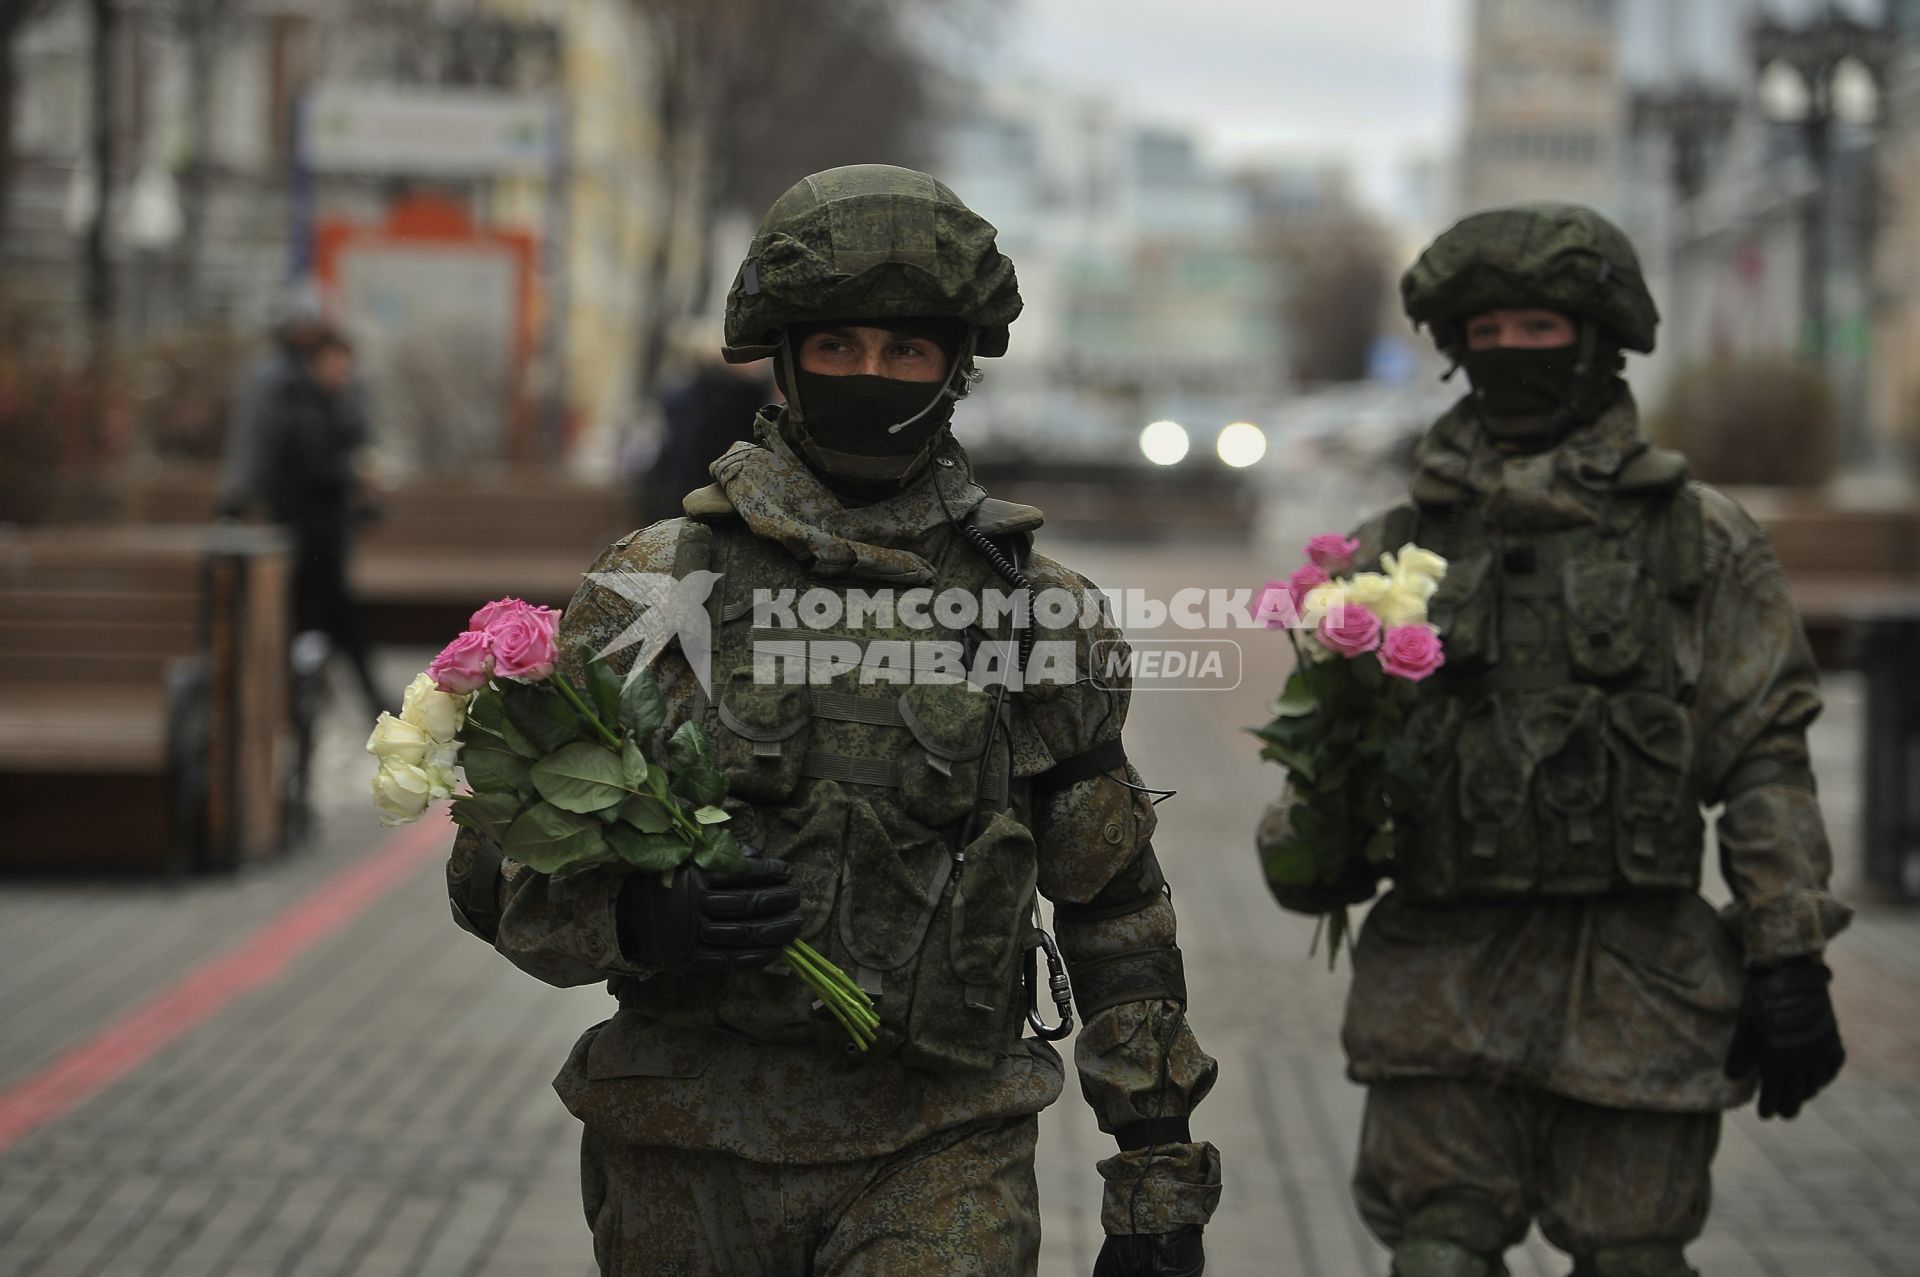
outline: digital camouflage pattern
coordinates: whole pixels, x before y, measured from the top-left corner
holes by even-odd
[[[726,358],[735,363],[770,357],[777,348],[780,330],[791,324],[832,320],[940,317],[957,319],[980,330],[974,354],[999,357],[1008,349],[1008,326],[1023,309],[1013,265],[995,246],[996,228],[968,208],[953,191],[926,173],[888,165],[864,164],[832,169],[803,178],[780,197],[765,216],[730,290],[725,309]]]
[[[794,863],[809,937],[878,990],[886,1038],[871,1055],[852,1054],[810,1014],[797,982],[771,971],[691,981],[635,966],[619,953],[612,912],[621,873],[605,866],[548,877],[504,861],[491,896],[470,879],[493,872],[485,847],[463,830],[449,863],[449,890],[465,923],[528,973],[560,986],[607,980],[622,1010],[583,1037],[555,1084],[565,1103],[605,1145],[711,1151],[778,1168],[841,1164],[894,1155],[962,1125],[1030,1115],[1056,1099],[1064,1082],[1057,1052],[1019,1034],[1018,958],[1025,950],[1023,907],[1036,889],[1055,901],[1062,951],[1076,977],[1116,962],[1178,967],[1174,920],[1150,846],[1154,815],[1131,766],[1033,797],[1026,778],[1120,736],[1129,697],[1125,685],[1039,687],[1009,698],[1006,811],[980,822],[984,869],[962,884],[963,923],[943,890],[950,860],[930,839],[976,762],[949,758],[951,778],[930,765],[950,732],[982,722],[971,688],[905,723],[899,697],[823,698],[819,687],[789,704],[779,687],[743,696],[734,674],[752,616],[729,605],[754,584],[869,588],[985,579],[976,552],[952,532],[941,504],[1008,533],[1034,524],[1033,511],[985,500],[957,443],[944,442],[933,466],[901,493],[870,505],[845,508],[793,454],[772,415],[760,420],[756,445],[739,445],[713,467],[718,484],[688,498],[696,519],[661,522],[611,546],[594,572],[684,570],[688,553],[743,579],[715,591],[715,698],[708,702],[675,644],[654,663],[675,723],[703,717],[733,782],[741,835]],[[1108,1132],[1137,1120],[1185,1116],[1211,1087],[1217,1067],[1195,1042],[1179,1001],[1140,998],[1086,1015],[1074,1055],[1084,1092]],[[1194,1142],[1119,1154],[1102,1162],[1109,1227],[1149,1233],[1207,1220],[1219,1198],[1219,1162],[1212,1145]],[[605,645],[632,622],[632,604],[591,582],[573,599],[561,624],[562,653]],[[824,765],[809,753],[871,758],[884,748],[920,777],[910,798],[902,786],[803,773]],[[1091,590],[1083,578],[1037,554],[1025,566],[1036,589]],[[1093,643],[1118,639],[1112,627],[1052,633],[1038,626],[1037,639],[1072,641],[1084,663]],[[782,748],[787,730],[833,748]],[[1086,920],[1072,921],[1074,905],[1106,904]]]
[[[1399,1277],[1473,1277],[1474,1272],[1505,1273],[1490,1258],[1521,1242],[1535,1217],[1547,1241],[1576,1258],[1575,1277],[1693,1277],[1682,1247],[1701,1233],[1710,1203],[1710,1169],[1722,1120],[1717,1113],[1628,1112],[1599,1108],[1540,1091],[1517,1090],[1476,1079],[1415,1079],[1370,1087],[1355,1180],[1356,1200],[1371,1232],[1394,1248]],[[1479,1261],[1471,1267],[1444,1264],[1449,1243]]]
[[[1505,1272],[1497,1256],[1537,1216],[1550,1239],[1575,1254],[1579,1277],[1688,1277],[1681,1249],[1702,1227],[1719,1111],[1749,1100],[1755,1084],[1722,1071],[1742,1005],[1746,968],[1820,951],[1851,915],[1828,891],[1832,861],[1809,770],[1805,731],[1820,709],[1814,666],[1782,573],[1760,528],[1732,500],[1686,477],[1683,460],[1649,447],[1626,391],[1598,419],[1546,452],[1516,454],[1487,436],[1467,401],[1440,419],[1422,442],[1410,500],[1359,528],[1363,566],[1408,540],[1457,541],[1443,596],[1432,601],[1452,671],[1423,697],[1437,805],[1397,842],[1389,871],[1397,884],[1369,910],[1355,950],[1343,1035],[1351,1076],[1370,1090],[1356,1194],[1371,1229],[1391,1245],[1400,1277],[1462,1277]],[[1714,829],[1732,902],[1719,914],[1694,890],[1704,849],[1698,806],[1724,804]],[[1461,737],[1480,705],[1503,703],[1494,744]],[[1288,829],[1286,795],[1262,820],[1263,841]],[[1657,730],[1621,720],[1613,705],[1625,695]],[[1489,762],[1511,767],[1506,785],[1489,780]],[[1290,908],[1328,907],[1275,891]]]
[[[1686,723],[1689,794],[1701,804],[1725,804],[1714,828],[1733,901],[1720,916],[1692,890],[1552,898],[1487,899],[1435,906],[1398,887],[1372,908],[1358,941],[1343,1037],[1353,1078],[1363,1082],[1434,1076],[1481,1077],[1619,1108],[1708,1112],[1745,1103],[1754,1084],[1728,1080],[1721,1071],[1744,991],[1743,968],[1819,951],[1851,915],[1827,890],[1832,862],[1808,763],[1804,731],[1820,709],[1815,669],[1778,565],[1760,529],[1736,504],[1706,485],[1687,484],[1701,511],[1701,584],[1687,599],[1662,602],[1679,680],[1692,688]],[[1548,453],[1515,456],[1497,449],[1465,408],[1442,417],[1423,442],[1412,493],[1421,507],[1474,504],[1493,531],[1512,529],[1518,540],[1542,529],[1589,526],[1614,505],[1618,489],[1673,465],[1647,445],[1630,398],[1623,398],[1599,420]],[[1374,560],[1412,520],[1410,506],[1371,519],[1359,529],[1361,561]],[[1284,828],[1286,798],[1268,813],[1263,837]]]
[[[1659,317],[1632,244],[1618,227],[1590,208],[1574,204],[1533,202],[1474,213],[1441,234],[1402,277],[1400,286],[1404,309],[1416,326],[1427,325],[1445,348],[1459,339],[1448,330],[1457,321],[1488,310],[1509,307],[1541,307],[1592,319],[1605,326],[1625,349],[1651,353]]]
[[[582,1164],[585,1205],[601,1270],[610,1277],[777,1277],[804,1272],[823,1277],[897,1277],[901,1274],[952,1274],[956,1277],[1011,1277],[1035,1272],[1041,1233],[1033,1162],[1038,1120],[1030,1114],[951,1127],[889,1155],[814,1165],[768,1165],[708,1152],[600,1142],[589,1130]],[[646,1184],[643,1194],[616,1191],[619,1184]]]
[[[1702,506],[1679,455],[1645,448],[1618,466],[1604,498],[1578,517],[1549,501],[1537,507],[1510,494],[1491,510],[1427,477],[1415,506],[1391,520],[1383,540],[1398,545],[1414,539],[1450,564],[1428,614],[1446,635],[1446,664],[1423,683],[1407,726],[1427,782],[1414,818],[1399,829],[1393,864],[1395,884],[1407,897],[1427,901],[1694,890],[1700,885],[1702,821],[1690,778],[1694,737],[1685,703],[1697,674],[1682,670],[1669,611],[1689,604],[1702,585]],[[1590,461],[1596,445],[1622,441],[1604,430],[1576,446]]]

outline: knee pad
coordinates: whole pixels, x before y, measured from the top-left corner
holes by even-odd
[[[1577,1259],[1571,1277],[1699,1277],[1698,1272],[1685,1261],[1682,1245],[1672,1243],[1641,1243],[1599,1248],[1591,1255]]]
[[[1412,1238],[1401,1241],[1392,1251],[1392,1267],[1390,1277],[1507,1277],[1508,1270],[1500,1259],[1472,1251],[1454,1242],[1427,1238]]]

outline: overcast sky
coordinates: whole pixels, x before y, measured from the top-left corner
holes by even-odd
[[[1380,201],[1392,197],[1399,164],[1407,155],[1440,150],[1453,141],[1462,108],[1466,0],[1013,0],[1013,16],[1000,47],[1009,69],[1111,91],[1128,112],[1146,122],[1190,125],[1204,139],[1211,154],[1231,161],[1264,157],[1335,156],[1348,159],[1368,194]]]

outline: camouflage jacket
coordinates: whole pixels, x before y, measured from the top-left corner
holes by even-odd
[[[607,980],[624,1009],[581,1039],[555,1085],[576,1116],[616,1139],[723,1151],[764,1162],[796,1164],[850,1160],[887,1153],[962,1122],[1035,1112],[1055,1100],[1064,1085],[1059,1055],[1039,1039],[1014,1040],[989,1073],[936,1073],[908,1067],[895,1056],[851,1057],[843,1049],[752,1039],[738,1029],[703,1030],[657,1021],[639,1011],[638,982],[679,979],[638,966],[620,952],[613,912],[622,872],[604,867],[548,877],[505,860],[491,886],[472,877],[490,863],[471,832],[460,833],[449,861],[449,886],[458,920],[526,972],[560,987]],[[930,477],[937,467],[952,515],[963,518],[985,499],[958,444],[944,440],[928,476],[894,497],[865,506],[846,506],[805,468],[778,434],[777,419],[762,417],[757,444],[738,444],[712,468],[719,484],[688,497],[689,513],[708,521],[738,518],[751,535],[784,547],[815,584],[831,587],[926,584],[953,534]],[[1077,985],[1117,956],[1164,953],[1177,965],[1174,920],[1149,843],[1155,818],[1125,763],[1034,799],[1039,889],[1054,902],[1058,941]],[[1147,1119],[1185,1117],[1213,1085],[1217,1065],[1198,1046],[1178,1002],[1147,999],[1100,1009],[1078,1031],[1074,1051],[1083,1093],[1107,1132]],[[1098,1164],[1107,1185],[1102,1215],[1109,1232],[1154,1232],[1206,1221],[1219,1199],[1219,1160],[1213,1145],[1194,1141],[1120,1153]],[[1084,683],[1016,697],[1016,734],[1028,730],[1042,756],[1068,760],[1119,738],[1127,707],[1127,688]],[[568,607],[562,625],[562,653],[604,646],[633,622],[635,605],[588,580]],[[610,546],[594,571],[672,572],[687,518],[652,525]],[[676,640],[653,662],[677,723],[701,713],[702,691]],[[1024,568],[1036,589],[1092,590],[1083,578],[1035,554]],[[767,977],[712,977],[715,1002],[741,996],[735,982]],[[1112,629],[1052,635],[1084,645],[1117,637]]]
[[[1752,1084],[1729,1081],[1721,1071],[1744,991],[1743,967],[1820,951],[1851,914],[1828,890],[1831,857],[1808,765],[1806,729],[1820,709],[1814,666],[1782,573],[1759,526],[1734,502],[1710,487],[1692,482],[1704,523],[1703,587],[1688,602],[1670,605],[1680,674],[1691,686],[1692,786],[1702,805],[1722,807],[1714,830],[1731,901],[1718,913],[1697,893],[1421,904],[1393,891],[1371,909],[1358,944],[1343,1036],[1354,1078],[1367,1082],[1402,1076],[1469,1075],[1541,1088],[1600,1105],[1703,1112],[1745,1102]],[[1677,465],[1677,458],[1648,452],[1630,396],[1544,455],[1509,456],[1485,438],[1471,413],[1458,408],[1438,421],[1423,443],[1412,493],[1421,504],[1473,501],[1490,526],[1551,528],[1593,519],[1628,463]],[[1363,562],[1389,549],[1388,530],[1407,521],[1387,511],[1358,529]],[[1266,838],[1286,821],[1286,798],[1267,812]]]

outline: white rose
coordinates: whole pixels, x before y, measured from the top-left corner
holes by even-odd
[[[468,697],[440,691],[429,674],[423,672],[416,676],[405,692],[400,716],[403,721],[420,728],[436,741],[452,741],[464,722],[464,712]]]
[[[1421,624],[1427,622],[1427,602],[1432,591],[1416,584],[1408,586],[1397,585],[1373,606],[1383,624],[1389,628],[1413,624]]]
[[[448,793],[435,793],[436,798],[449,796],[454,784],[454,770],[458,763],[459,742],[436,742],[427,752],[420,766],[434,782],[435,790],[444,790]]]
[[[421,764],[434,741],[423,728],[395,717],[390,712],[382,712],[376,722],[375,727],[366,744],[366,751],[385,761],[392,760],[412,765]]]
[[[1393,578],[1382,573],[1364,572],[1354,574],[1346,583],[1346,601],[1378,611],[1379,605],[1394,589],[1396,584]]]
[[[1383,565],[1397,583],[1410,583],[1419,579],[1430,583],[1427,592],[1428,598],[1445,576],[1448,565],[1443,557],[1414,543],[1407,543],[1397,554],[1383,555]]]
[[[1349,599],[1349,594],[1346,586],[1339,583],[1327,583],[1313,588],[1306,594],[1301,607],[1301,619],[1306,628],[1312,628],[1332,610],[1345,606]]]
[[[388,757],[382,760],[380,768],[372,780],[371,791],[383,825],[393,826],[410,822],[419,818],[433,799],[434,779],[420,767]]]

